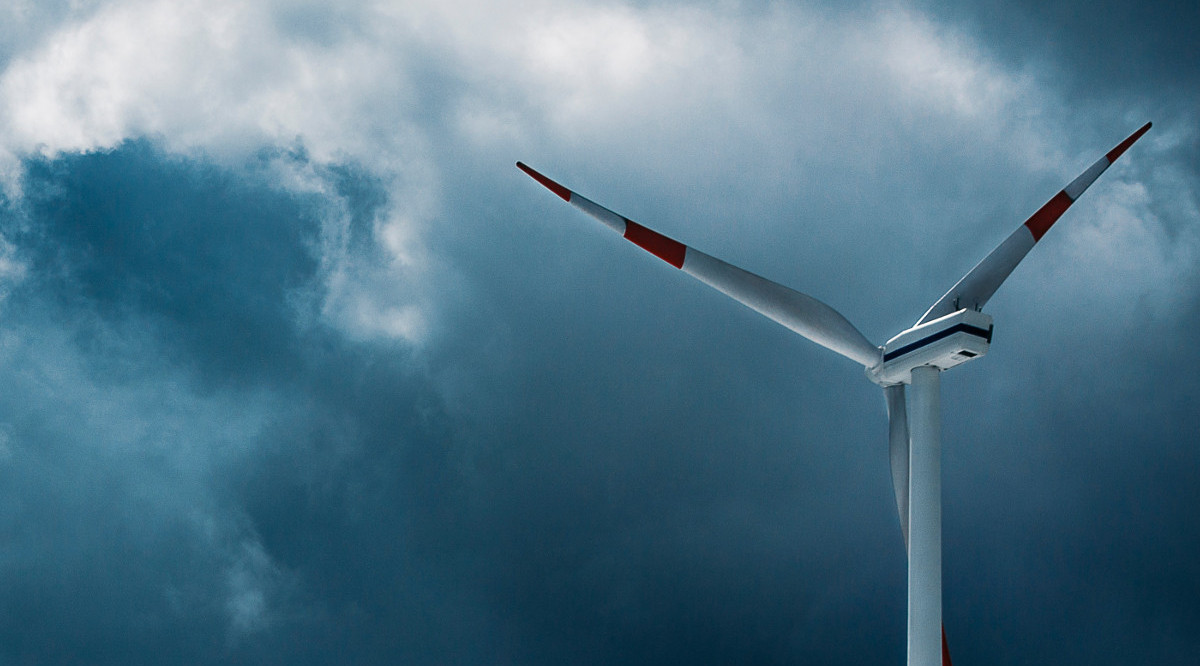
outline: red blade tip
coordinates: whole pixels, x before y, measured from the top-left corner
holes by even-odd
[[[565,201],[570,201],[571,193],[568,189],[533,169],[519,160],[515,165],[538,182],[559,196]]]
[[[1109,152],[1106,156],[1110,164],[1114,162],[1136,141],[1152,127],[1152,123],[1148,122]]]

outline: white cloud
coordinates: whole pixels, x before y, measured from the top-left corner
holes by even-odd
[[[86,21],[68,24],[12,63],[3,75],[5,146],[10,151],[90,150],[110,146],[129,136],[156,135],[179,150],[200,149],[219,154],[302,139],[317,161],[352,158],[381,169],[430,156],[429,120],[419,117],[433,96],[449,93],[477,122],[485,112],[544,132],[546,121],[561,137],[596,132],[624,134],[647,123],[670,134],[747,115],[752,122],[791,126],[797,136],[811,141],[840,125],[842,135],[856,130],[843,114],[867,103],[873,117],[907,105],[996,119],[1017,100],[1025,83],[989,65],[960,39],[911,14],[890,10],[862,23],[840,23],[813,10],[779,8],[748,18],[729,10],[678,7],[636,9],[617,4],[533,3],[519,10],[502,3],[346,3],[310,20],[335,22],[345,29],[320,42],[310,38],[280,3],[133,0],[108,6]]]
[[[1090,200],[1081,200],[1073,220],[1062,229],[1063,239],[1052,246],[1054,255],[1047,260],[1051,285],[1093,316],[1117,327],[1135,327],[1143,325],[1146,318],[1161,318],[1177,308],[1185,307],[1195,296],[1185,287],[1196,276],[1197,254],[1200,249],[1200,232],[1193,227],[1178,235],[1170,233],[1155,209],[1155,204],[1146,183],[1119,179],[1118,175],[1088,196]],[[1150,182],[1164,189],[1168,184],[1157,178]]]
[[[829,262],[828,249],[811,249],[813,232],[776,208],[781,203],[811,215],[813,196],[825,207],[844,210],[837,233],[856,242],[863,262],[894,248],[932,266],[945,257],[928,253],[982,252],[986,247],[940,248],[928,238],[968,238],[991,220],[983,213],[1022,199],[1039,174],[1070,172],[1076,148],[1061,144],[1080,123],[1046,87],[993,61],[969,39],[897,4],[858,13],[779,5],[748,13],[736,4],[635,6],[614,2],[358,2],[337,4],[231,0],[126,0],[81,13],[17,55],[0,77],[0,142],[11,187],[16,154],[104,149],[134,136],[155,136],[172,150],[239,162],[264,145],[302,145],[315,163],[356,162],[384,179],[394,206],[375,227],[380,245],[392,257],[381,266],[355,265],[335,243],[328,244],[329,302],[323,311],[359,335],[385,335],[420,341],[436,297],[418,284],[429,269],[424,236],[444,212],[445,197],[461,189],[453,154],[508,167],[513,159],[552,156],[558,172],[628,172],[632,181],[681,207],[692,239],[719,238],[733,222],[803,253],[803,261]],[[769,214],[753,209],[762,191],[776,193]],[[1002,210],[1016,224],[1025,210]],[[905,238],[884,248],[879,237]]]
[[[279,585],[281,573],[258,541],[248,540],[243,542],[226,571],[227,594],[226,609],[233,638],[238,638],[267,629],[275,622],[274,611],[270,603],[272,594]]]
[[[402,290],[378,288],[381,281],[403,284],[417,278],[421,261],[420,230],[432,214],[428,153],[411,117],[418,94],[406,80],[408,38],[404,24],[377,24],[369,7],[355,6],[317,19],[360,20],[369,32],[324,45],[280,32],[284,28],[298,29],[280,5],[220,0],[213,2],[156,2],[139,0],[109,5],[88,20],[66,25],[8,67],[0,81],[4,127],[0,152],[6,153],[11,192],[15,156],[35,151],[50,154],[107,149],[130,137],[153,136],[174,150],[241,162],[264,146],[289,145],[298,140],[316,164],[349,161],[366,165],[388,181],[395,204],[389,218],[380,224],[384,249],[393,256],[384,266],[354,266],[342,247],[325,258],[331,280],[326,309],[335,325],[348,324],[353,330],[417,340],[422,329],[415,303],[394,303]],[[279,184],[305,193],[329,188],[316,176],[282,171]],[[328,227],[346,224],[344,216],[332,209]],[[347,279],[369,273],[380,278],[348,284]]]

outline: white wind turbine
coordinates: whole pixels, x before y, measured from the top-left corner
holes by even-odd
[[[629,220],[555,182],[519,161],[517,166],[555,194],[659,258],[804,337],[863,365],[869,379],[884,389],[889,419],[890,460],[897,507],[908,552],[908,611],[907,646],[909,666],[931,666],[951,663],[942,626],[940,372],[987,353],[992,335],[992,318],[979,310],[1050,227],[1107,168],[1152,126],[1147,123],[1093,164],[1030,217],[952,287],[912,327],[891,338],[881,348],[873,344],[842,315],[821,301],[722,261]],[[906,385],[911,385],[911,400],[906,401]]]

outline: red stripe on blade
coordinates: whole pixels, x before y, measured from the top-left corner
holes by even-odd
[[[516,166],[544,186],[568,202],[570,201],[571,191],[528,166],[518,160]]]
[[[952,664],[945,632],[943,625],[942,632],[942,660],[943,666],[952,666]]]
[[[1069,207],[1073,202],[1064,191],[1061,191],[1029,218],[1024,224],[1031,232],[1035,241],[1038,241]]]
[[[687,250],[685,245],[630,220],[626,219],[625,238],[677,268],[682,268]]]
[[[1149,122],[1113,149],[1106,154],[1110,164],[1114,162],[1122,154],[1136,141],[1151,128],[1152,124]]]

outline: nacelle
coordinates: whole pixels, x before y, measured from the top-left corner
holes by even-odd
[[[945,370],[986,354],[989,348],[993,330],[992,317],[971,309],[963,309],[909,329],[895,336],[884,345],[881,362],[867,371],[868,377],[877,384],[884,386],[911,382],[911,372],[914,367],[932,366]]]

